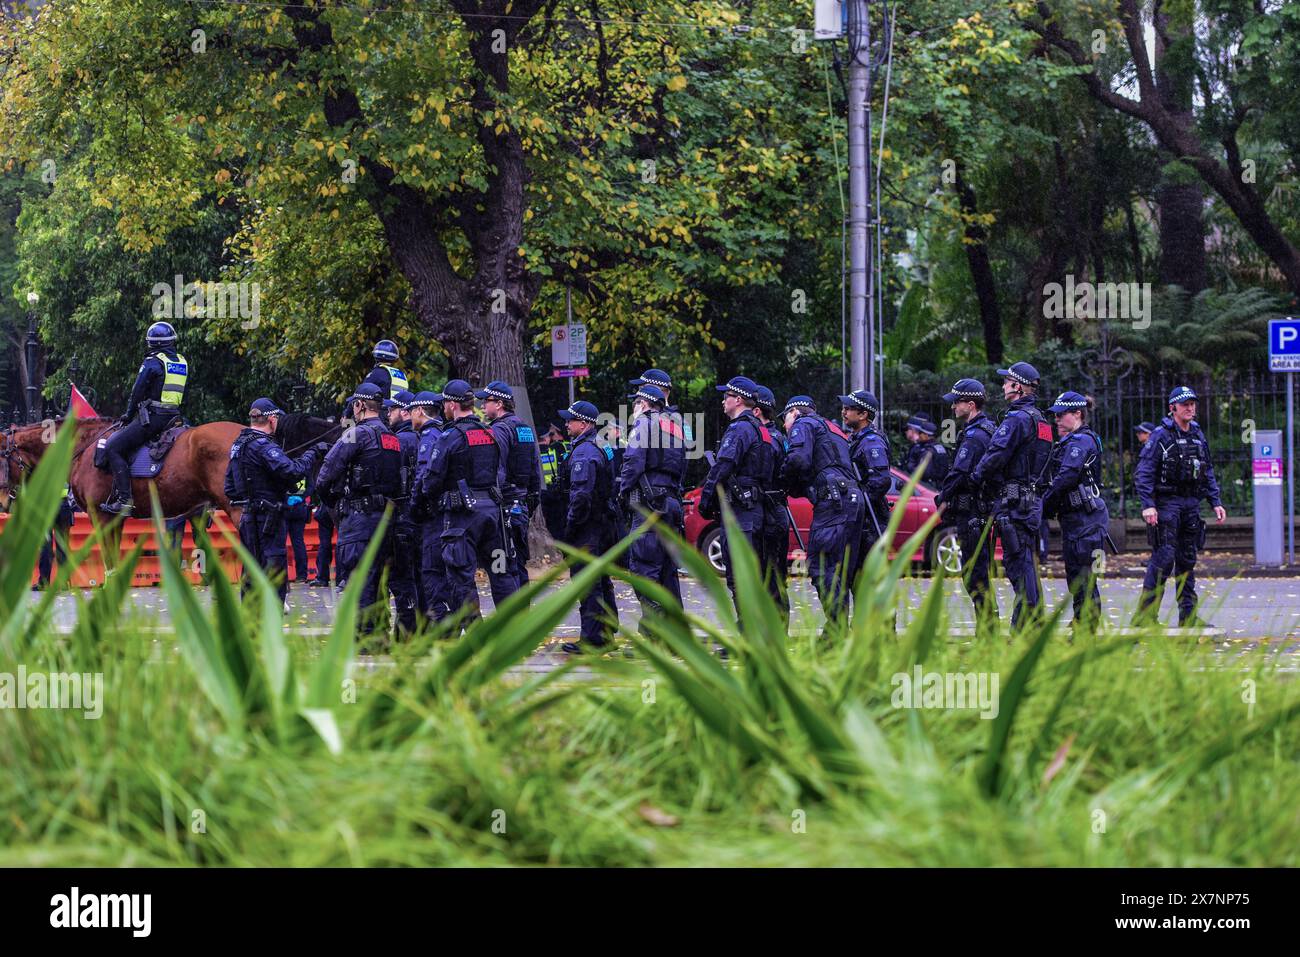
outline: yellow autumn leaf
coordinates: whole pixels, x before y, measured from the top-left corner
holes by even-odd
[[[667,88],[671,91],[677,92],[685,89],[687,85],[687,78],[683,75],[676,75],[668,80],[667,84]]]

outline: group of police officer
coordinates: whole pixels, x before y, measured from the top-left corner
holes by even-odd
[[[268,398],[251,403],[248,424],[231,447],[225,491],[240,512],[240,541],[287,595],[286,506],[314,472],[314,491],[338,525],[337,580],[346,582],[370,545],[390,502],[395,509],[361,589],[362,630],[375,630],[381,580],[394,600],[399,631],[414,631],[419,614],[435,620],[479,615],[475,570],[484,569],[497,606],[528,582],[528,526],[541,498],[543,463],[535,430],[516,414],[513,392],[501,381],[476,391],[466,380],[452,380],[439,392],[411,392],[391,339],[375,345],[376,366],[346,402],[353,424],[332,447],[322,442],[291,458],[273,439],[283,412]],[[1108,513],[1101,491],[1102,442],[1087,424],[1090,401],[1075,391],[1062,392],[1051,406],[1056,430],[1036,404],[1041,377],[1031,364],[1018,362],[998,371],[1007,408],[996,425],[985,412],[987,390],[975,379],[960,379],[943,398],[962,427],[954,456],[935,441],[936,426],[922,415],[908,419],[908,471],[920,470],[939,491],[935,501],[960,542],[965,583],[981,624],[999,615],[988,588],[995,536],[1014,592],[1013,627],[1042,602],[1036,554],[1046,517],[1060,521],[1065,566],[1077,625],[1096,625]],[[888,441],[877,428],[882,406],[869,390],[839,396],[842,425],[819,414],[810,396],[794,395],[777,414],[773,392],[743,375],[717,386],[728,422],[698,498],[698,512],[719,519],[724,495],[740,532],[758,556],[770,592],[787,614],[787,554],[792,521],[787,495],[805,496],[814,506],[805,550],[809,573],[829,621],[850,611],[852,586],[867,554],[888,525],[892,480]],[[561,459],[549,450],[548,482],[564,516],[555,536],[587,554],[601,554],[623,534],[623,515],[635,529],[653,516],[670,529],[683,529],[688,433],[666,372],[652,368],[630,383],[634,419],[621,456],[599,430],[602,416],[594,404],[579,400],[559,413],[569,436]],[[1179,574],[1179,624],[1197,624],[1194,566],[1205,528],[1199,505],[1206,498],[1221,522],[1224,514],[1205,436],[1195,421],[1197,395],[1183,386],[1169,395],[1169,416],[1149,428],[1134,478],[1153,546],[1137,617],[1152,620],[1169,574]],[[150,348],[132,394],[133,406],[161,410],[131,422],[107,442],[108,462],[119,489],[128,452],[178,411],[187,371],[170,326],[159,322],[148,331]],[[676,561],[661,537],[647,533],[632,543],[629,570],[662,585],[660,596],[681,604]],[[597,649],[609,643],[617,611],[612,581],[602,576],[580,601],[581,641]],[[641,596],[644,614],[658,612],[657,598]],[[120,493],[104,510],[122,507]]]

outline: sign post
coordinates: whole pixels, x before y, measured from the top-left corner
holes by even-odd
[[[1294,372],[1300,369],[1300,318],[1289,317],[1269,322],[1269,353],[1270,371],[1286,373],[1286,435],[1288,510],[1287,532],[1288,542],[1288,564],[1295,565],[1294,536],[1295,513],[1294,508]]]
[[[569,406],[575,401],[575,378],[589,376],[589,370],[586,366],[587,360],[587,329],[585,324],[572,322],[571,292],[566,287],[566,324],[562,326],[555,326],[551,329],[553,378],[569,378]]]

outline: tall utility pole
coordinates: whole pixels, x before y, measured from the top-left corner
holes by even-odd
[[[869,221],[871,174],[869,150],[870,136],[869,98],[871,81],[870,42],[868,15],[869,0],[845,0],[848,5],[847,36],[849,59],[848,106],[849,181],[850,189],[849,220],[849,271],[850,387],[854,390],[866,388],[875,390],[875,334],[873,300],[871,286],[871,251]]]

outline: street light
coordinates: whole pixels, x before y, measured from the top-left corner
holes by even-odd
[[[28,380],[27,390],[28,398],[28,421],[33,423],[39,420],[37,409],[37,395],[40,387],[36,384],[36,371],[37,355],[39,348],[36,331],[36,315],[35,310],[39,300],[39,294],[32,290],[26,297],[29,307],[29,324],[26,345],[27,374]]]

